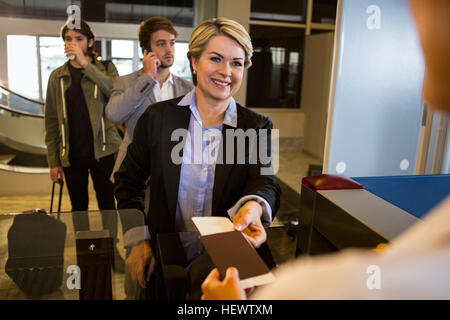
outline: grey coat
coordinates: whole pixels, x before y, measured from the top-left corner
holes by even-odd
[[[152,78],[141,69],[128,75],[122,76],[115,79],[114,84],[109,101],[106,107],[105,114],[108,119],[117,124],[126,124],[126,133],[119,150],[115,165],[113,170],[113,174],[118,170],[126,154],[127,148],[133,138],[134,129],[138,120],[147,108],[149,106],[157,102],[152,90],[158,82]],[[190,82],[172,74],[174,85],[174,91],[175,97],[184,95],[193,89],[193,84]]]

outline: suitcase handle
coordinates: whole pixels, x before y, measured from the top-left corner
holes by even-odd
[[[62,194],[64,183],[63,179],[61,178],[60,178],[55,182],[53,182],[52,189],[51,201],[50,208],[50,213],[52,213],[53,207],[54,193],[55,185],[57,182],[60,186],[59,196],[58,207],[58,221],[59,219],[59,215],[61,211]]]

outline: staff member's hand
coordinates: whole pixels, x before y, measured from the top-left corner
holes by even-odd
[[[155,78],[156,74],[157,74],[157,70],[161,63],[157,56],[154,52],[147,52],[147,50],[144,50],[144,56],[142,61],[143,67],[143,71],[149,75],[150,77]]]
[[[62,167],[55,167],[50,169],[50,177],[53,183],[54,182],[58,182],[58,180],[63,178],[63,171]]]
[[[69,57],[70,56],[75,56],[74,61],[78,64],[83,68],[85,68],[89,63],[89,58],[84,55],[82,48],[74,44],[69,44],[65,46],[65,55]]]
[[[259,248],[267,239],[267,235],[261,221],[262,211],[261,205],[257,202],[252,200],[253,201],[247,201],[239,210],[233,219],[233,223],[237,231],[242,231],[244,235],[250,242],[255,248]]]
[[[213,269],[204,281],[201,288],[203,293],[201,300],[243,300],[247,299],[246,292],[242,288],[240,284],[240,280],[238,271],[235,267],[231,267],[226,270],[226,275],[223,281],[220,281],[219,275],[220,276],[219,272],[217,268]]]
[[[139,284],[142,288],[145,288],[146,276],[148,280],[154,271],[156,261],[153,255],[151,247],[148,241],[143,241],[132,248],[130,254],[126,260],[126,265],[130,272],[131,277],[135,281],[137,280]],[[145,275],[145,269],[146,265],[149,265],[149,269],[147,275]]]

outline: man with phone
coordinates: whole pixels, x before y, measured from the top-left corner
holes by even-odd
[[[131,143],[135,126],[142,113],[146,110],[148,106],[157,102],[174,98],[178,96],[184,95],[193,89],[192,83],[170,73],[170,68],[174,62],[174,54],[175,40],[177,33],[172,24],[168,19],[161,17],[152,17],[142,22],[139,29],[139,40],[144,56],[142,60],[143,68],[133,73],[120,77],[115,80],[110,99],[106,107],[106,115],[110,120],[118,125],[125,124],[126,132],[118,154],[114,168],[113,173],[118,170],[126,154],[127,147]]]
[[[143,67],[139,70],[128,75],[122,76],[115,80],[110,99],[106,107],[106,116],[117,125],[125,124],[126,130],[113,170],[113,174],[118,170],[126,154],[128,145],[132,142],[134,129],[139,118],[151,104],[184,95],[193,89],[193,83],[171,74],[169,68],[174,64],[174,50],[177,33],[172,24],[168,19],[161,17],[152,17],[142,22],[139,29],[139,41],[144,56],[142,60]],[[127,257],[132,247],[145,239],[148,239],[148,231],[145,226],[124,230],[124,244],[127,249]],[[132,279],[129,270],[126,271],[125,290],[128,297],[138,299],[149,299],[147,290],[142,290],[136,281]],[[133,260],[127,259],[127,265],[133,265]],[[149,191],[147,186],[146,198],[148,199]],[[148,200],[145,209],[147,213]],[[134,275],[137,272],[130,272]]]

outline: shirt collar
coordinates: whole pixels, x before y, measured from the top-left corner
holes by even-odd
[[[192,113],[198,122],[202,124],[198,109],[195,102],[195,88],[184,96],[178,104],[178,106],[189,106]],[[226,109],[223,123],[232,127],[235,128],[237,127],[237,106],[235,101],[233,97],[231,97],[230,102],[227,109]]]
[[[166,80],[161,87],[167,84],[168,85],[172,85],[174,84],[172,75],[173,74],[169,73],[169,76]]]
[[[169,78],[168,76],[167,80],[162,84],[169,83],[172,85],[174,84],[172,73],[169,73]],[[143,70],[145,69],[141,68],[140,71],[142,75],[144,72]]]
[[[169,76],[165,83],[167,82],[173,85],[174,83],[173,78],[171,73],[169,73]]]

